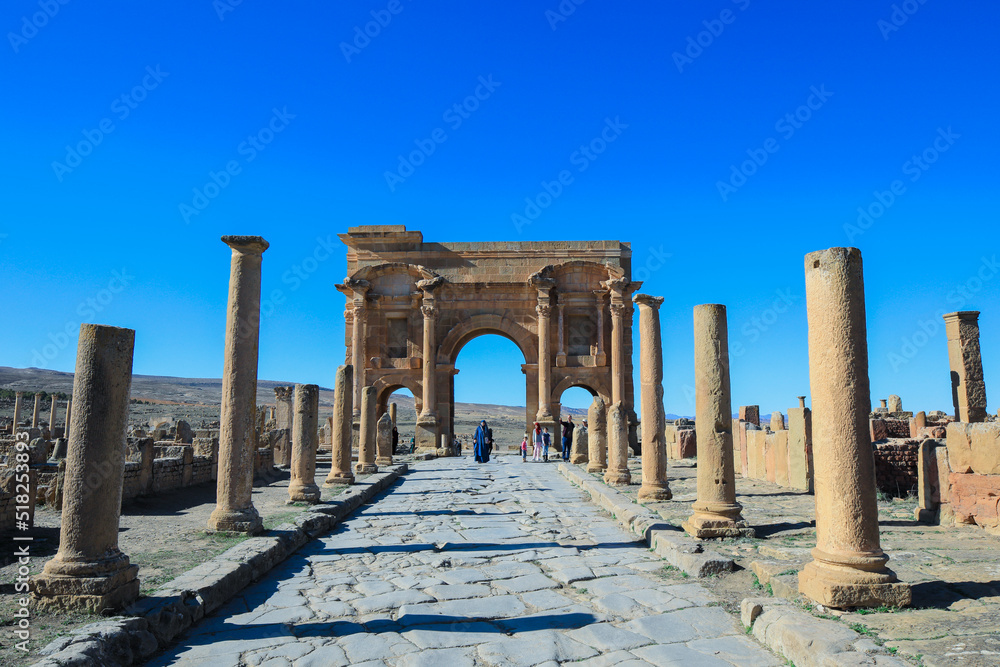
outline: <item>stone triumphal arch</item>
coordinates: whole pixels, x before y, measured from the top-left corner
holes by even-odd
[[[559,396],[570,386],[582,386],[609,405],[622,402],[630,419],[629,440],[634,447],[636,439],[632,381],[632,295],[642,284],[631,280],[631,245],[615,241],[448,243],[425,242],[420,231],[407,231],[404,226],[361,226],[339,236],[347,246],[348,277],[336,288],[346,296],[346,363],[354,365],[354,417],[360,416],[362,386],[374,386],[380,414],[393,390],[406,387],[414,394],[417,413],[417,445],[424,450],[437,449],[442,437],[454,433],[454,380],[456,359],[464,344],[482,334],[497,334],[512,340],[524,356],[526,429],[536,420],[554,429],[559,416]]]

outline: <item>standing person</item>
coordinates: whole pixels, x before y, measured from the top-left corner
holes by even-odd
[[[460,457],[461,455],[462,443],[461,439],[456,435],[453,441],[453,446],[456,452],[456,456]]]
[[[534,426],[532,439],[533,441],[533,461],[541,461],[542,446],[543,442],[541,428],[538,422],[534,422]]]
[[[485,420],[482,420],[480,424],[477,428],[474,437],[474,455],[476,463],[485,463],[489,462],[491,446],[491,432]]]
[[[551,442],[551,435],[546,427],[544,427],[542,432],[543,446],[543,459],[546,463],[548,461],[549,449]]]
[[[391,441],[392,445],[392,453],[395,454],[397,449],[399,438],[397,427],[393,424]]]
[[[526,462],[527,458],[528,442],[528,434],[525,432],[521,445],[522,462]]]
[[[562,456],[563,460],[568,461],[570,457],[570,452],[572,444],[573,431],[575,427],[575,425],[572,420],[572,415],[568,415],[567,421],[560,421],[562,428]]]

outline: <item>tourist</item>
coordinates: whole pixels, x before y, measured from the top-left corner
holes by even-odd
[[[453,446],[457,457],[461,457],[462,442],[460,438],[456,436],[453,441]]]
[[[522,462],[526,462],[527,458],[528,442],[528,435],[529,434],[525,433],[521,445]]]
[[[568,461],[570,457],[570,451],[572,444],[573,431],[576,425],[572,422],[572,415],[568,415],[567,421],[560,421],[562,428],[562,459]]]
[[[543,445],[543,461],[548,462],[549,448],[551,444],[551,435],[545,426],[542,433]]]
[[[541,461],[542,448],[543,442],[541,427],[538,422],[535,422],[533,432],[533,461]]]
[[[477,428],[474,437],[474,455],[476,463],[485,463],[489,462],[490,454],[492,447],[492,433],[488,426],[486,421],[482,420],[480,424]]]
[[[410,449],[409,453],[414,455],[415,451],[415,437],[413,437],[412,439],[411,437]]]

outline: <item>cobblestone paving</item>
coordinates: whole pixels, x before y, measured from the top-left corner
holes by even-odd
[[[662,665],[754,667],[785,664],[744,634],[738,620],[721,609],[718,598],[701,585],[660,576],[665,564],[589,502],[550,464],[521,463],[519,457],[507,456],[479,466],[467,458],[424,462],[376,502],[362,509],[330,535],[313,542],[186,635],[176,647],[149,664],[172,665],[332,667],[346,665],[364,667],[574,665],[581,667]]]

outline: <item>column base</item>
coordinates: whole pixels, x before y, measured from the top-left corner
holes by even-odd
[[[755,531],[741,516],[742,506],[738,503],[716,502],[700,502],[696,501],[693,505],[694,512],[688,520],[682,523],[682,528],[693,537],[704,539],[726,537],[755,537]]]
[[[807,564],[798,577],[798,589],[800,593],[819,603],[832,608],[845,609],[863,607],[877,607],[881,606],[902,607],[908,606],[912,600],[912,592],[909,585],[899,582],[894,572],[885,567],[876,572],[857,569],[846,565],[835,565],[822,561],[814,561]]]
[[[438,427],[438,420],[436,415],[432,414],[422,414],[417,417],[415,428],[415,440],[417,448],[423,450],[427,449],[436,450],[439,444]]]
[[[208,522],[208,529],[212,531],[238,533],[253,535],[263,531],[262,519],[255,508],[251,506],[241,510],[224,510],[218,508],[212,512]]]
[[[355,474],[373,474],[378,472],[378,467],[373,463],[360,463],[360,462],[355,465]]]
[[[587,473],[600,473],[606,471],[606,465],[599,462],[593,461],[588,462]]]
[[[376,466],[380,467],[385,466],[390,466],[394,464],[391,458],[381,457],[377,457],[375,462]]]
[[[631,482],[631,475],[629,470],[619,471],[613,470],[609,468],[605,471],[604,478],[604,482],[613,486],[628,486]]]
[[[575,455],[571,453],[570,459],[570,463],[575,464],[582,464],[588,462],[588,456],[579,454]]]
[[[650,483],[643,483],[638,493],[638,501],[663,501],[672,499],[672,493],[667,483],[660,484]]]
[[[441,458],[450,457],[455,456],[451,448],[439,448],[434,451],[435,456]]]
[[[96,613],[118,610],[139,598],[138,566],[130,564],[127,556],[120,554],[114,559],[92,563],[67,563],[54,559],[47,563],[42,573],[31,580],[30,584],[33,598],[38,608],[56,611],[87,610]],[[66,572],[78,572],[82,574],[70,574]],[[109,566],[115,569],[108,571]]]
[[[290,498],[289,503],[296,502],[305,502],[314,504],[320,502],[321,496],[321,489],[314,483],[312,484],[298,484],[289,486],[289,494]]]
[[[349,471],[336,471],[330,473],[324,482],[324,487],[329,487],[337,485],[353,485],[355,482],[355,475]]]

